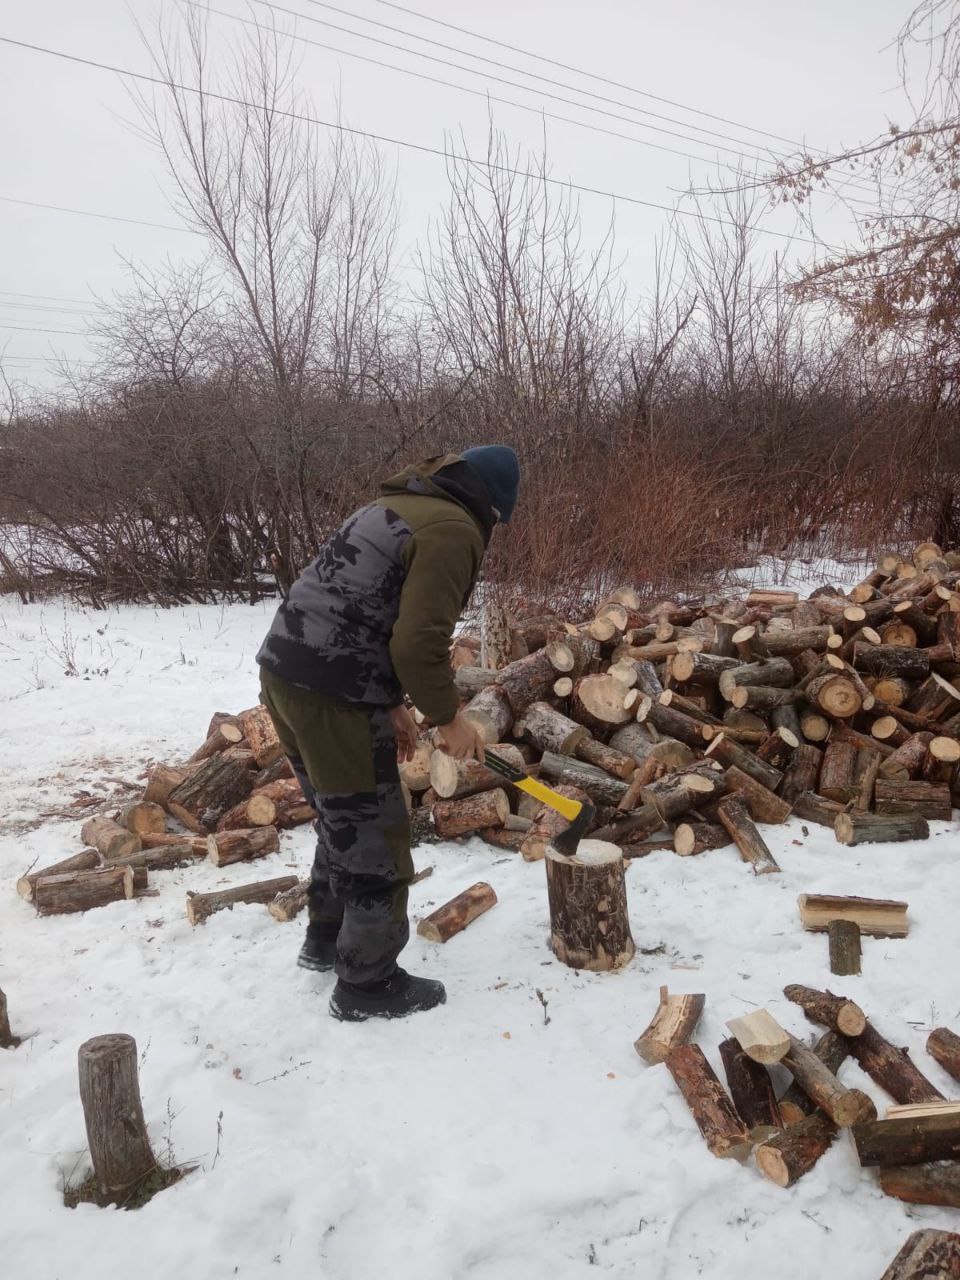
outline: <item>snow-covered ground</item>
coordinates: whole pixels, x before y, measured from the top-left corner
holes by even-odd
[[[684,860],[666,851],[633,863],[626,872],[637,959],[620,975],[581,975],[555,962],[546,944],[547,910],[543,868],[473,841],[420,848],[415,861],[437,869],[410,894],[414,919],[480,878],[495,886],[500,904],[443,948],[413,938],[403,962],[448,984],[447,1006],[407,1021],[341,1026],[325,1012],[332,978],[295,968],[302,924],[279,925],[260,907],[239,907],[191,929],[184,912],[185,892],[308,868],[312,841],[307,828],[284,836],[281,853],[251,868],[198,866],[151,876],[158,895],[77,916],[41,919],[15,892],[15,879],[29,864],[55,861],[79,848],[79,818],[56,816],[81,789],[100,795],[136,781],[148,761],[181,757],[197,745],[213,710],[246,707],[257,697],[253,657],[273,605],[84,612],[56,603],[25,607],[8,597],[0,601],[0,977],[21,1048],[0,1053],[0,1274],[13,1280],[102,1280],[103,1276],[363,1280],[569,1280],[596,1275],[651,1280],[837,1277],[876,1280],[910,1231],[922,1225],[958,1228],[960,1212],[906,1206],[882,1196],[873,1173],[861,1170],[845,1135],[797,1187],[783,1192],[746,1165],[712,1158],[665,1068],[643,1066],[632,1044],[655,1010],[659,985],[708,995],[698,1039],[716,1069],[725,1020],[764,1005],[799,1035],[814,1032],[781,990],[795,981],[847,991],[948,1097],[959,1088],[922,1049],[929,1028],[960,1027],[956,922],[960,865],[956,825],[935,824],[929,843],[844,849],[827,832],[795,822],[765,832],[784,874],[755,878],[731,848]],[[133,1033],[139,1046],[145,1112],[157,1151],[199,1168],[138,1212],[62,1207],[62,1184],[84,1175],[86,1143],[77,1089],[76,1049],[88,1036],[115,1031]],[[910,937],[865,943],[862,978],[830,980],[825,937],[800,930],[795,897],[804,890],[902,897],[910,903]],[[841,1077],[886,1101],[853,1063]]]

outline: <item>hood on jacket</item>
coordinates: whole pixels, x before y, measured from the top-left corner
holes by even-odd
[[[441,498],[454,502],[468,512],[476,521],[487,545],[497,520],[485,486],[473,468],[457,454],[447,454],[430,458],[407,467],[381,484],[381,496],[389,498],[390,494],[411,493]]]

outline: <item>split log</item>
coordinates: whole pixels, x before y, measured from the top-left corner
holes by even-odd
[[[922,683],[906,702],[905,708],[915,714],[936,721],[960,711],[960,691],[941,675],[934,672]]]
[[[790,1037],[789,1048],[782,1058],[783,1065],[791,1071],[796,1082],[812,1101],[839,1127],[850,1127],[876,1116],[876,1109],[871,1099],[862,1090],[846,1088],[813,1052],[794,1037]]]
[[[156,1169],[157,1163],[149,1143],[139,1090],[137,1046],[133,1037],[125,1034],[100,1035],[84,1042],[78,1050],[79,1089],[91,1159],[101,1202],[122,1204],[134,1189]]]
[[[267,708],[261,704],[240,713],[237,717],[237,721],[250,748],[253,752],[258,768],[266,768],[284,753]]]
[[[845,741],[831,739],[824,754],[820,775],[819,793],[826,798],[844,804],[854,800],[858,794],[858,788],[853,780],[857,756],[857,747]]]
[[[417,934],[429,941],[443,943],[462,931],[474,920],[495,905],[498,901],[496,893],[488,883],[479,881],[421,920],[417,926]]]
[[[877,814],[892,814],[917,815],[929,820],[950,822],[952,816],[952,805],[950,787],[947,783],[937,784],[920,781],[903,781],[879,778],[875,789]]]
[[[753,1142],[762,1142],[784,1126],[771,1078],[767,1069],[747,1056],[736,1039],[732,1037],[720,1042],[719,1051],[725,1073],[729,1092],[736,1110],[748,1129]]]
[[[33,903],[40,915],[64,914],[80,912],[135,897],[134,870],[123,864],[117,863],[103,868],[41,877],[33,885]]]
[[[811,1051],[827,1069],[835,1075],[849,1055],[848,1040],[835,1031],[826,1031],[818,1038]],[[818,1106],[794,1080],[785,1091],[779,1101],[780,1110],[786,1124],[790,1126],[800,1122],[804,1117],[818,1113]]]
[[[514,726],[514,736],[523,738],[542,752],[547,751],[562,755],[573,755],[584,740],[590,738],[589,730],[558,711],[546,702],[539,701],[531,704]]]
[[[786,822],[791,812],[790,804],[753,778],[735,766],[729,766],[723,775],[729,791],[738,795],[746,806],[751,818],[756,822],[775,824]]]
[[[960,1162],[945,1164],[921,1164],[909,1166],[891,1166],[880,1168],[880,1186],[885,1194],[909,1203],[923,1204],[955,1208],[960,1208]],[[921,1276],[929,1276],[930,1272],[920,1272]]]
[[[790,984],[784,988],[784,997],[801,1007],[809,1020],[849,1036],[857,1036],[866,1028],[866,1017],[858,1005],[848,999],[834,995],[827,991],[821,991],[798,984]]]
[[[304,878],[291,888],[277,894],[268,905],[269,914],[279,922],[290,922],[303,910],[307,907],[309,898],[310,879]]]
[[[100,855],[95,849],[87,849],[59,862],[26,874],[17,880],[17,893],[27,901],[33,901],[36,883],[43,878],[67,874],[73,872],[88,871],[100,867]]]
[[[586,762],[623,781],[631,779],[637,767],[634,758],[585,734],[584,738],[579,741],[573,753],[577,758]],[[551,749],[545,748],[545,752]]]
[[[926,1046],[927,1050],[947,1073],[960,1082],[960,1037],[946,1028],[937,1028],[928,1035]]]
[[[831,974],[842,976],[855,976],[861,973],[861,932],[858,924],[852,921],[835,919],[829,922],[827,930],[829,941],[829,963]]]
[[[704,822],[677,824],[674,833],[673,848],[679,856],[693,856],[709,850],[725,847],[731,843],[730,836],[724,827]]]
[[[566,818],[548,806],[542,806],[534,819],[534,825],[528,834],[522,840],[520,851],[525,861],[537,861],[544,858],[555,837],[565,830],[569,824]],[[561,794],[584,803],[589,803],[589,797],[575,786],[559,785],[555,789]],[[599,831],[594,838],[603,838]]]
[[[441,837],[448,838],[475,832],[484,827],[493,826],[502,826],[510,810],[507,794],[501,787],[456,799],[439,800],[432,806],[433,824]]]
[[[532,703],[543,700],[549,693],[556,678],[555,670],[545,650],[539,650],[525,657],[510,663],[499,671],[496,686],[506,695],[514,717],[520,717]]]
[[[868,1022],[864,1032],[857,1037],[847,1038],[848,1050],[866,1073],[899,1104],[910,1104],[943,1101],[943,1096],[922,1074],[909,1057],[906,1049],[898,1048],[888,1041]]]
[[[960,1159],[960,1103],[949,1103],[929,1114],[892,1115],[882,1120],[865,1121],[853,1127],[852,1134],[861,1166],[915,1165],[932,1161]]]
[[[480,666],[496,672],[510,664],[511,658],[511,632],[509,615],[506,609],[491,601],[486,601],[482,607],[480,623]]]
[[[434,750],[430,760],[430,784],[440,799],[457,799],[497,788],[502,788],[503,782],[501,777],[474,759],[457,760],[441,750]],[[525,761],[516,746],[504,743],[492,745],[491,749],[504,758],[507,763],[520,770],[525,770]]]
[[[661,986],[658,1009],[646,1029],[634,1043],[635,1050],[643,1060],[649,1064],[662,1063],[672,1050],[679,1045],[688,1043],[699,1022],[705,1002],[705,994],[670,995],[666,986]]]
[[[750,1135],[699,1046],[692,1044],[682,1044],[673,1049],[664,1061],[679,1088],[712,1154],[719,1157],[746,1158],[751,1148]]]
[[[478,728],[486,745],[491,745],[505,740],[509,734],[514,721],[514,715],[506,694],[497,683],[483,689],[473,697],[463,710],[463,716]]]
[[[803,792],[794,803],[793,812],[794,816],[806,822],[810,822],[828,827],[834,831],[837,817],[846,810],[837,802],[826,799],[812,792]]]
[[[540,762],[540,773],[544,779],[577,787],[588,795],[595,803],[615,806],[627,790],[627,784],[621,779],[612,777],[603,770],[577,760],[545,751]]]
[[[743,860],[751,864],[755,874],[777,873],[780,869],[773,856],[750,817],[745,803],[734,794],[721,799],[717,806],[717,816],[737,847]]]
[[[567,857],[552,847],[547,849],[545,859],[551,928],[550,943],[556,957],[571,968],[600,972],[620,969],[632,960],[635,950],[629,923],[622,852],[617,845],[594,839],[581,840],[575,856]]]
[[[224,866],[243,861],[251,861],[279,851],[279,837],[275,827],[267,826],[249,830],[221,831],[207,837],[208,859],[216,866]]]
[[[859,672],[884,677],[895,676],[909,681],[924,680],[930,673],[930,661],[921,650],[915,648],[883,645],[858,644],[854,647],[853,658],[853,665]]]
[[[244,733],[241,727],[230,718],[219,722],[216,726],[212,726],[205,741],[190,758],[190,762],[202,761],[231,747],[239,745],[244,740]]]
[[[216,756],[200,764],[195,773],[170,792],[166,802],[166,809],[190,830],[198,834],[213,830],[222,815],[248,795],[253,787],[249,771],[236,762]]]
[[[852,896],[848,897],[831,895],[801,894],[798,899],[802,925],[806,931],[826,932],[831,920],[847,920],[856,924],[862,934],[877,937],[903,937],[907,935],[908,925],[906,917],[907,903],[894,900],[883,900]]]
[[[280,894],[297,886],[299,877],[287,875],[207,893],[188,892],[186,906],[188,919],[192,925],[198,925],[220,910],[229,909],[238,904],[269,904]]]
[[[726,1025],[746,1055],[755,1062],[765,1065],[780,1061],[789,1049],[791,1039],[789,1035],[766,1010],[761,1009],[752,1013],[727,1021]]]
[[[430,741],[419,741],[415,747],[413,759],[400,762],[398,766],[401,780],[412,794],[420,794],[428,789],[431,784],[431,773],[430,762],[435,748]]]
[[[135,835],[163,833],[166,828],[166,815],[162,806],[152,802],[141,801],[128,803],[120,808],[118,820],[119,825]]]
[[[851,812],[837,814],[834,826],[837,842],[850,846],[868,843],[903,842],[929,838],[929,827],[925,818],[915,813],[898,814]]]
[[[604,674],[595,674],[584,677],[575,684],[571,697],[576,718],[595,732],[607,733],[612,729],[624,724],[632,718],[631,712],[624,707],[624,688],[615,678]]]
[[[794,805],[803,792],[816,792],[819,778],[823,755],[820,749],[809,743],[800,743],[785,769],[779,789],[780,796],[787,804]]]
[[[141,842],[138,835],[106,817],[89,818],[81,827],[81,837],[85,845],[94,847],[106,859],[114,861],[141,848]]]
[[[756,1149],[755,1156],[758,1167],[764,1176],[782,1188],[793,1186],[803,1175],[810,1171],[829,1148],[838,1132],[837,1128],[825,1114],[815,1113],[771,1137]]]

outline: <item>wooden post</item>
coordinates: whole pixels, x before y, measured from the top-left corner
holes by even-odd
[[[12,1033],[9,1022],[6,995],[0,989],[0,1048],[15,1048],[21,1043],[20,1039]]]
[[[444,943],[467,927],[472,921],[495,905],[498,901],[496,893],[488,883],[478,882],[421,920],[417,927],[417,934],[430,941]]]
[[[641,1058],[650,1065],[663,1062],[672,1050],[679,1045],[687,1043],[697,1027],[705,1002],[705,994],[670,995],[666,986],[661,986],[658,1010],[646,1029],[635,1042],[634,1047]]]
[[[137,1185],[156,1168],[156,1160],[149,1144],[139,1091],[136,1043],[132,1036],[121,1034],[96,1036],[81,1045],[78,1053],[79,1087],[93,1169],[103,1203],[121,1203]]]
[[[667,1067],[681,1091],[712,1154],[719,1157],[746,1158],[751,1148],[750,1135],[699,1046],[692,1044],[682,1044],[673,1049],[665,1060]]]
[[[604,841],[582,840],[574,857],[564,856],[551,847],[546,850],[546,870],[551,929],[551,946],[558,959],[573,968],[599,972],[620,969],[632,959],[635,949],[630,929],[624,874],[624,860],[619,847]]]
[[[829,961],[831,973],[840,976],[855,976],[861,973],[861,938],[859,925],[853,921],[838,919],[829,921],[827,928],[829,940]]]

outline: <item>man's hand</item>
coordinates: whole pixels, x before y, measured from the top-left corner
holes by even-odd
[[[470,721],[463,716],[462,712],[458,712],[456,716],[447,724],[438,727],[438,733],[442,741],[444,750],[455,759],[476,759],[482,763],[484,758],[484,741],[480,730]]]
[[[402,763],[413,759],[418,741],[418,728],[411,714],[404,704],[391,708],[390,715],[396,738],[398,760]]]

